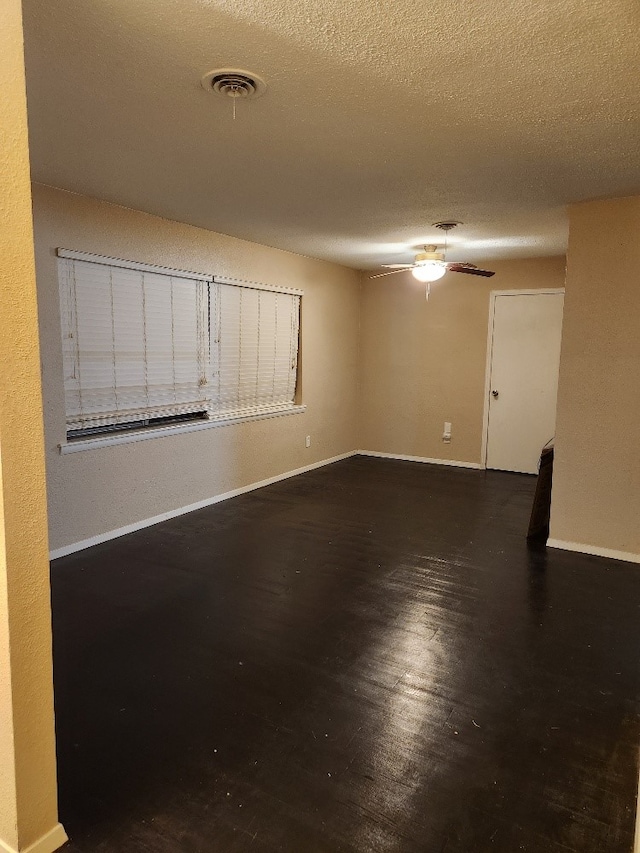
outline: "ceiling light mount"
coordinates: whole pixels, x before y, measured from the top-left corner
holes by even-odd
[[[267,86],[264,80],[256,74],[243,69],[231,68],[223,68],[210,71],[201,78],[201,86],[207,91],[218,95],[235,99],[254,99],[263,95],[266,90]]]

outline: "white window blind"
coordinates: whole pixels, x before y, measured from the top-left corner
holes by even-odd
[[[67,425],[68,431],[91,429],[206,412],[210,406],[209,369],[209,302],[208,283],[204,280],[130,268],[70,258],[60,256],[59,263]]]
[[[216,419],[270,411],[277,411],[293,407],[296,387],[299,330],[300,294],[214,282],[211,287],[211,417]]]

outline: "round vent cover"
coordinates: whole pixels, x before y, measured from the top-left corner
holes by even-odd
[[[201,84],[205,90],[226,97],[247,99],[260,97],[266,91],[266,83],[257,74],[240,69],[225,68],[213,70],[202,77]]]

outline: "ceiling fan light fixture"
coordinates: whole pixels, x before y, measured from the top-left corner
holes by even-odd
[[[445,264],[435,261],[428,261],[415,266],[411,271],[412,275],[420,282],[433,282],[438,280],[445,275],[447,268]]]

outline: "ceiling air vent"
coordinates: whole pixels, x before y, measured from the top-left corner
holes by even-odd
[[[258,98],[266,91],[266,83],[257,75],[244,70],[227,68],[212,71],[203,76],[201,83],[204,89],[222,96],[238,99]]]

